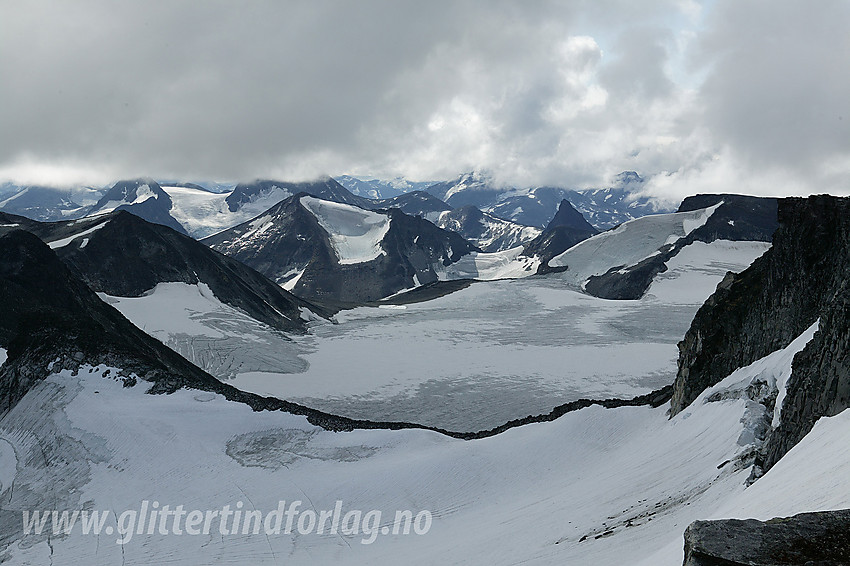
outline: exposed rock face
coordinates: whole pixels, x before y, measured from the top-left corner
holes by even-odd
[[[676,212],[688,212],[710,207],[722,201],[722,203],[703,226],[694,231],[693,235],[695,240],[709,243],[716,240],[749,241],[770,241],[778,226],[778,199],[728,194],[706,194],[686,197]]]
[[[850,509],[841,511],[806,513],[787,518],[779,518],[764,522],[753,520],[698,521],[690,525],[685,533],[685,555],[684,566],[781,566],[785,565],[828,566],[850,565]]]
[[[667,270],[666,263],[680,252],[685,247],[697,241],[707,243],[719,240],[742,241],[769,241],[778,226],[777,215],[777,199],[725,194],[721,195],[698,195],[686,198],[677,212],[688,212],[704,209],[722,203],[707,220],[705,224],[684,237],[659,249],[659,253],[644,260],[633,266],[617,267],[602,275],[591,277],[586,284],[586,291],[595,296],[607,299],[634,300],[641,298],[651,284],[656,275]]]
[[[675,381],[671,409],[673,415],[681,411],[706,388],[719,382],[733,371],[787,345],[820,318],[819,330],[805,349],[796,356],[782,407],[780,425],[769,434],[764,448],[763,467],[768,469],[810,430],[818,418],[836,414],[850,405],[850,331],[847,324],[850,299],[850,199],[827,196],[814,196],[807,199],[793,198],[780,200],[778,212],[779,228],[774,235],[772,248],[739,275],[729,274],[697,313],[679,348],[678,374]]]
[[[595,235],[599,232],[585,219],[583,215],[574,208],[568,200],[563,199],[558,207],[558,211],[541,234],[527,245],[523,251],[523,255],[530,256],[539,256],[541,260],[538,272],[544,272],[552,270],[548,265],[549,260],[565,251],[576,244]]]
[[[38,381],[44,378],[50,370],[73,369],[82,363],[114,365],[154,383],[157,390],[172,391],[183,386],[208,388],[218,384],[216,380],[134,326],[116,310],[99,299],[83,282],[79,281],[45,244],[36,235],[17,229],[0,237],[0,342],[8,351],[8,358],[0,371],[0,416],[7,411]]]

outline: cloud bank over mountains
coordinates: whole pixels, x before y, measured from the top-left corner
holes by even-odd
[[[24,183],[95,183],[141,175],[195,179],[239,180],[261,176],[300,179],[328,172],[441,180],[469,170],[486,170],[501,183],[519,185],[600,186],[625,169],[649,176],[648,190],[670,198],[698,192],[744,192],[779,195],[818,192],[850,193],[850,76],[845,69],[850,56],[850,4],[836,0],[817,3],[664,0],[636,3],[622,1],[578,2],[437,1],[425,3],[393,0],[361,2],[171,2],[167,3],[61,2],[0,3],[0,76],[6,77],[0,99],[0,178]]]

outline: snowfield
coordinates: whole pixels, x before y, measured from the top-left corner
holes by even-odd
[[[743,266],[748,266],[770,248],[772,244],[765,242],[745,242],[718,240],[708,244],[697,241],[688,245],[666,263],[667,271],[657,274],[644,297],[644,301],[656,298],[663,302],[677,304],[700,304],[713,293],[720,280],[716,276],[727,271],[740,272]]]
[[[690,212],[653,215],[640,218],[626,222],[610,230],[596,235],[579,243],[549,261],[550,267],[569,267],[561,276],[574,285],[581,286],[590,276],[603,274],[613,267],[624,267],[634,265],[647,258],[659,253],[659,249],[666,244],[671,244],[703,225],[723,202],[711,207]]]
[[[281,333],[254,319],[245,313],[218,300],[206,284],[161,283],[142,297],[119,297],[98,293],[99,297],[117,309],[137,326],[193,363],[225,381],[243,372],[266,371],[273,368],[286,373],[304,371],[308,363],[300,356],[307,350],[307,346],[298,346]]]
[[[0,421],[0,461],[15,463],[0,467],[0,498],[4,503],[4,564],[82,563],[93,564],[229,563],[450,564],[566,564],[678,566],[682,561],[682,532],[692,520],[715,516],[773,516],[850,506],[849,413],[824,420],[772,470],[747,489],[753,424],[763,418],[763,407],[743,396],[748,383],[766,374],[781,375],[811,335],[811,328],[785,350],[769,355],[702,394],[687,410],[668,420],[665,407],[607,409],[593,407],[567,414],[556,421],[525,426],[479,441],[460,441],[422,430],[333,433],[309,425],[304,418],[278,412],[258,412],[208,393],[185,390],[166,396],[144,396],[144,381],[130,389],[102,374],[111,367],[84,368],[76,377],[67,371],[47,377]],[[429,511],[434,519],[426,535],[377,534],[372,544],[364,544],[365,534],[219,534],[135,534],[127,544],[116,545],[116,515],[139,508],[143,500],[201,510],[221,509],[224,505],[268,512],[277,508],[280,500],[302,502],[302,510],[330,510],[340,500],[346,509],[381,510],[380,526],[391,526],[395,510]],[[67,536],[21,535],[21,510],[82,508],[111,510],[113,534],[82,535],[79,527]]]
[[[335,324],[314,322],[309,335],[288,339],[194,287],[164,283],[142,298],[106,298],[135,324],[214,375],[246,391],[278,397],[353,418],[415,422],[460,431],[482,430],[531,414],[547,413],[555,406],[582,398],[632,398],[671,384],[676,372],[677,346],[696,311],[729,270],[741,271],[768,247],[759,242],[718,242],[686,246],[641,301],[613,301],[596,298],[566,287],[558,275],[481,283],[432,301],[391,308],[363,307],[338,313]]]
[[[503,279],[516,279],[530,276],[535,274],[540,262],[535,258],[521,256],[524,247],[521,246],[499,252],[485,253],[473,252],[463,256],[460,260],[447,266],[436,266],[437,275],[441,280],[474,279],[484,281],[489,281]]]
[[[390,220],[387,215],[365,210],[354,206],[327,201],[305,196],[300,199],[301,204],[316,217],[320,225],[328,234],[335,250],[340,264],[355,264],[373,260],[385,253],[381,244],[390,227]]]
[[[193,188],[164,186],[162,188],[172,199],[171,215],[181,224],[192,237],[200,239],[230,228],[257,216],[291,195],[289,191],[276,187],[250,202],[243,203],[236,212],[231,212],[225,200],[230,193],[217,194]]]

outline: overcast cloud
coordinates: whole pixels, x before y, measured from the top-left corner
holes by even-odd
[[[769,194],[850,193],[850,3],[843,1],[797,2],[733,0],[701,3],[688,0],[561,2],[440,1],[170,2],[16,2],[0,1],[0,178],[26,183],[106,183],[122,177],[145,175],[193,180],[239,180],[260,177],[305,178],[324,173],[407,177],[417,180],[449,178],[472,169],[488,170],[501,182],[519,185],[599,186],[622,170],[635,170],[650,178],[650,191],[666,196],[727,191]]]

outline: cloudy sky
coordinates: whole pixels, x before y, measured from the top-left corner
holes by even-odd
[[[622,170],[635,170],[650,179],[650,189],[660,195],[729,191],[759,194],[850,193],[850,2],[826,0],[816,2],[655,0],[531,1],[237,1],[0,1],[0,178],[25,183],[104,183],[131,176],[229,181],[266,177],[298,179],[329,172],[440,181],[472,169],[487,170],[500,182],[516,185],[600,186]]]

